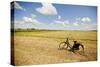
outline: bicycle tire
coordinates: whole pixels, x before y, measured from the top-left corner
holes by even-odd
[[[64,42],[61,42],[59,45],[59,49],[67,49],[65,48],[69,46]]]

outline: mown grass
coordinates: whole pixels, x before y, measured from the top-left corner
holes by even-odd
[[[76,31],[60,30],[34,30],[32,31],[18,31],[14,32],[15,36],[14,34],[14,48],[15,56],[14,54],[15,61],[15,65],[19,65],[34,64],[40,64],[57,63],[73,62],[84,61],[92,61],[97,60],[97,31]],[[75,54],[69,51],[65,50],[58,50],[58,46],[60,42],[65,41],[65,40],[68,36],[69,39],[71,44],[73,44],[73,40],[76,40],[82,42],[82,43],[85,47],[85,55],[81,55],[78,53],[82,53],[80,52]]]

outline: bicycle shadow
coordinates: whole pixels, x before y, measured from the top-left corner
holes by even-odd
[[[64,48],[58,48],[58,50],[67,50],[67,51],[72,53],[76,55],[80,55],[85,57],[89,57],[88,56],[85,52],[86,51],[81,51],[75,50],[77,51],[71,51],[70,49]]]
[[[75,51],[77,52],[72,52],[73,54],[80,55],[85,57],[89,57],[88,56],[85,51]]]

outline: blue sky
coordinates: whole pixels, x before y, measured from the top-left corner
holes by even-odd
[[[45,29],[49,29],[64,30],[96,30],[97,28],[97,7],[95,6],[90,6],[74,5],[62,4],[46,3],[42,3],[26,2],[20,2],[16,1],[18,2],[14,2],[14,7],[12,8],[12,12],[14,9],[14,22],[15,28],[30,28]],[[13,16],[13,13],[12,14]]]

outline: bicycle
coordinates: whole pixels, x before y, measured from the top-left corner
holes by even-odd
[[[74,52],[78,50],[79,51],[79,50],[82,51],[82,53],[84,53],[84,46],[81,43],[77,43],[79,46],[76,45],[70,45],[69,40],[67,37],[66,41],[64,41],[59,44],[59,49],[66,49],[70,51]],[[73,41],[76,42],[76,41]],[[80,47],[81,46],[81,47]]]
[[[61,42],[59,45],[59,49],[66,49],[71,48],[71,46],[69,42],[69,39],[67,37],[66,41]]]

